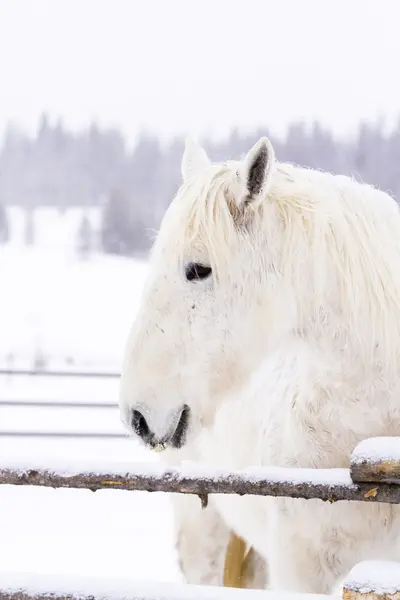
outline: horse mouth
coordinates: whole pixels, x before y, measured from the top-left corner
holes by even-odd
[[[190,408],[186,405],[184,405],[179,415],[177,423],[172,433],[169,434],[166,438],[158,439],[154,436],[153,436],[147,440],[147,444],[152,451],[159,453],[164,451],[168,448],[180,449],[186,442],[189,425],[190,415]]]
[[[167,448],[167,444],[164,442],[151,442],[149,443],[150,449],[154,452],[159,453],[165,451]]]

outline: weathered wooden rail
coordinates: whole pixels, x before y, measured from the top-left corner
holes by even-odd
[[[333,502],[346,501],[379,502],[400,504],[400,438],[383,437],[363,441],[352,452],[349,469],[318,469],[265,467],[249,468],[241,471],[209,470],[187,464],[179,469],[167,470],[154,464],[137,466],[133,473],[130,464],[93,463],[83,466],[48,462],[44,465],[0,460],[0,484],[40,486],[55,488],[76,488],[93,490],[110,489],[131,491],[168,492],[198,495],[206,507],[208,494],[226,494],[280,496]],[[307,600],[327,598],[322,596],[237,589],[187,585],[182,586],[159,584],[140,585],[130,582],[110,583],[102,579],[81,582],[40,577],[33,581],[23,574],[10,576],[0,573],[0,600],[64,600],[81,599],[102,600],[138,599],[149,600],[233,600],[236,594],[249,594],[255,598],[290,600]],[[356,566],[347,578],[343,590],[343,600],[367,600],[380,598],[384,600],[400,600],[400,563],[372,562]]]
[[[400,503],[400,438],[377,438],[360,443],[352,454],[349,469],[327,469],[260,467],[236,471],[205,469],[190,465],[177,469],[165,469],[153,464],[136,466],[133,472],[130,463],[85,463],[83,468],[77,463],[71,468],[70,463],[65,464],[48,462],[44,465],[16,462],[0,461],[0,484],[41,486],[55,488],[75,488],[95,490],[115,488],[121,490],[194,494],[204,499],[208,494],[229,494],[275,496],[308,499],[318,499],[329,502],[350,501]]]

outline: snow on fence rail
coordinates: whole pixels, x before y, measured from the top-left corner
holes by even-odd
[[[122,490],[195,494],[200,497],[205,506],[208,494],[228,494],[278,496],[329,501],[362,501],[400,504],[400,438],[376,438],[362,442],[356,447],[350,459],[350,469],[319,469],[264,467],[250,468],[239,471],[220,470],[200,468],[190,463],[183,463],[180,469],[166,469],[158,465],[136,465],[133,472],[130,463],[97,462],[87,463],[82,467],[79,463],[46,461],[42,466],[37,463],[0,461],[0,484],[41,486],[55,488],[85,488],[93,491],[112,488]]]
[[[49,576],[26,574],[0,574],[0,600],[94,600],[158,600],[244,600],[274,600],[278,595],[274,593],[262,590],[247,590],[214,586],[186,584],[158,583],[145,583],[103,578],[74,578],[63,576]],[[279,593],[279,600],[328,600],[328,596],[313,594],[291,593]]]
[[[356,447],[351,456],[349,469],[250,468],[241,471],[207,470],[188,463],[179,469],[168,470],[153,464],[136,466],[133,473],[130,464],[98,463],[86,464],[84,468],[69,462],[48,462],[44,465],[5,461],[0,461],[0,484],[44,486],[54,488],[83,488],[91,490],[110,489],[197,494],[205,507],[209,493],[227,494],[279,496],[327,501],[354,501],[400,503],[400,438],[387,438],[366,439]],[[0,572],[0,600],[228,600],[235,600],[234,595],[247,595],[250,600],[273,600],[326,600],[328,596],[309,594],[268,592],[211,586],[156,584],[141,584],[129,581],[112,583],[102,578],[91,580],[69,580],[65,577],[49,578],[42,575],[6,574]],[[400,600],[400,563],[378,562],[359,563],[348,575],[343,588],[343,600]]]
[[[365,561],[357,564],[346,577],[343,588],[343,600],[399,600],[400,596],[400,563],[388,561]]]
[[[400,484],[400,438],[396,437],[380,437],[367,439],[363,441],[357,446],[353,452],[351,462],[351,474],[354,481],[363,482],[378,482],[395,483]]]
[[[252,589],[248,590],[204,585],[138,582],[127,580],[116,580],[100,577],[95,578],[85,577],[70,577],[63,575],[52,575],[17,573],[0,573],[0,600],[204,600],[333,600],[330,595],[288,592],[278,592]],[[366,561],[358,564],[352,569],[345,579],[342,592],[342,600],[400,600],[400,564],[386,561]]]

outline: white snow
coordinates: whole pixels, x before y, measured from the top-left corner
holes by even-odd
[[[9,246],[0,248],[1,298],[0,325],[0,364],[14,366],[32,367],[33,356],[43,355],[49,368],[72,368],[78,365],[82,368],[119,371],[125,342],[137,309],[139,296],[146,272],[146,265],[140,261],[95,255],[91,259],[80,261],[72,254],[65,253],[55,248],[50,251],[35,247],[31,249]]]
[[[286,482],[296,484],[306,483],[316,485],[341,485],[349,487],[355,487],[350,477],[349,470],[340,468],[332,469],[291,468],[269,467],[249,467],[246,471],[249,477],[255,481],[260,480],[264,478],[276,482]]]
[[[106,477],[106,475],[117,476],[128,476],[131,474],[161,476],[167,471],[157,462],[153,463],[149,461],[145,463],[128,462],[127,460],[118,462],[107,458],[100,460],[78,460],[72,461],[66,458],[58,459],[51,457],[44,457],[39,460],[30,458],[2,458],[0,460],[0,471],[5,470],[11,470],[23,473],[30,470],[36,470],[52,474],[56,474],[62,477],[69,477],[77,475],[93,474]]]
[[[0,546],[0,570],[12,572],[61,573],[73,577],[87,575],[94,577],[103,574],[113,577],[124,577],[132,580],[145,579],[156,581],[181,581],[174,544],[173,521],[169,496],[165,494],[152,494],[144,492],[126,493],[114,490],[101,490],[94,494],[88,490],[62,489],[1,485],[0,490],[0,527],[2,542]],[[58,461],[69,467],[75,463],[84,464],[92,461],[101,464],[111,460],[118,462],[130,461],[134,470],[136,462],[157,465],[158,457],[139,447],[133,439],[112,440],[50,439],[24,439],[0,437],[0,462],[41,464],[45,465]],[[93,410],[90,416],[90,423],[95,422],[98,414],[105,411]],[[40,428],[40,412],[30,427]],[[20,409],[21,419],[25,409]]]
[[[392,594],[400,591],[400,563],[388,561],[365,561],[357,564],[350,572],[345,581],[345,587],[349,589],[363,593],[375,592],[380,595],[385,593]]]
[[[352,454],[351,459],[351,464],[359,464],[363,462],[376,463],[386,460],[400,461],[400,437],[377,437],[363,440],[357,445]]]
[[[78,231],[84,214],[88,218],[92,227],[94,239],[98,242],[98,235],[101,223],[101,210],[97,207],[88,207],[84,209],[77,207],[70,207],[66,210],[60,210],[57,208],[44,206],[35,209],[33,213],[34,235],[34,248],[39,247],[41,250],[62,252],[72,255],[75,253]],[[12,246],[19,247],[24,244],[24,236],[26,221],[26,214],[24,209],[18,206],[7,207],[7,212],[11,228],[12,239],[11,242]]]
[[[161,464],[147,462],[141,463],[124,460],[119,462],[107,459],[95,460],[75,461],[50,457],[39,460],[25,457],[21,459],[0,457],[0,470],[11,470],[23,473],[30,470],[36,470],[65,477],[69,477],[77,475],[94,474],[106,478],[110,476],[140,476],[147,475],[161,478],[166,475],[170,478],[177,478],[184,476],[189,479],[203,478],[210,481],[227,480],[254,483],[270,482],[275,483],[287,483],[297,485],[303,484],[354,487],[348,469],[312,469],[265,467],[250,468],[241,470],[229,470],[195,466],[184,462],[180,468],[168,469],[163,468]]]
[[[307,484],[316,485],[339,485],[351,488],[356,487],[351,479],[349,469],[342,468],[326,469],[301,468],[293,467],[249,466],[245,469],[232,471],[215,467],[209,469],[190,461],[184,460],[180,466],[179,471],[186,476],[201,477],[213,479],[233,477],[255,483],[262,481],[268,481],[274,483]]]
[[[147,266],[139,261],[96,255],[82,262],[75,257],[72,218],[62,219],[49,210],[39,218],[38,244],[31,248],[22,247],[17,235],[10,245],[0,248],[1,298],[0,307],[0,366],[31,368],[35,352],[40,349],[48,362],[47,367],[52,368],[118,371],[126,338],[137,309],[139,296]],[[105,575],[130,581],[143,580],[169,582],[182,582],[174,546],[173,519],[169,495],[142,492],[124,493],[113,490],[101,490],[95,494],[86,490],[58,489],[2,485],[0,489],[0,569],[12,575],[20,572],[49,575],[60,574],[68,578]],[[61,463],[68,467],[74,464],[113,462],[144,463],[156,466],[159,457],[146,451],[131,438],[106,439],[23,438],[0,435],[0,462],[39,464]],[[120,421],[118,409],[32,408],[2,406],[0,402],[0,433],[13,431],[38,432],[97,432],[126,433]],[[29,377],[12,378],[1,376],[0,381],[0,399],[100,402],[118,402],[118,379],[81,379]],[[22,236],[23,221],[19,228]]]
[[[0,569],[14,572],[23,571],[96,576],[103,573],[109,576],[166,581],[181,581],[174,545],[173,522],[169,497],[165,494],[152,494],[145,492],[125,493],[113,490],[101,490],[94,494],[88,490],[58,489],[2,485],[0,489],[0,528],[2,540],[0,547]],[[68,456],[76,460],[78,454],[82,461],[87,457],[101,461],[101,457],[108,459],[110,455],[122,459],[131,456],[133,465],[135,460],[150,461],[132,440],[116,441],[91,440],[86,442],[79,440],[34,440],[1,438],[1,457],[14,454],[13,461],[30,454],[32,462],[44,461],[56,455],[68,462]]]
[[[259,467],[250,466],[241,470],[229,470],[218,468],[208,468],[197,465],[190,461],[183,461],[178,471],[186,476],[206,478],[211,480],[221,478],[233,478],[254,483],[266,481],[273,483],[287,483],[297,485],[303,484],[336,486],[337,485],[345,486],[351,488],[356,487],[351,479],[349,470],[340,468],[334,469],[289,468],[283,467],[257,466]]]
[[[129,580],[112,580],[104,577],[92,578],[85,577],[75,578],[69,578],[62,575],[47,577],[41,575],[20,573],[16,574],[0,573],[0,589],[10,593],[23,589],[32,594],[44,595],[51,594],[66,595],[72,592],[74,597],[83,597],[94,596],[98,599],[105,598],[112,600],[132,599],[165,600],[268,600],[276,599],[281,600],[327,600],[328,596],[316,594],[306,594],[281,592],[277,593],[260,590],[244,590],[233,588],[225,588],[214,586],[201,586],[141,581],[133,583]]]

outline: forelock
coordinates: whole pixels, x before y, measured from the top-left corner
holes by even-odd
[[[161,247],[173,245],[179,260],[183,260],[188,248],[202,246],[206,248],[211,266],[215,275],[226,270],[229,263],[229,257],[233,249],[237,248],[240,231],[237,226],[238,209],[235,197],[235,188],[238,184],[238,174],[235,163],[227,163],[223,165],[213,165],[201,175],[182,185],[170,206],[165,216],[158,240]]]

